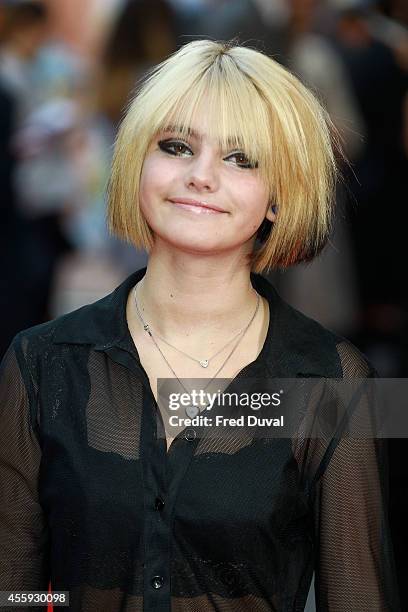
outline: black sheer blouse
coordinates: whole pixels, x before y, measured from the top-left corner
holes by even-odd
[[[147,611],[152,612],[293,612],[303,610],[314,571],[317,610],[340,612],[398,611],[386,509],[386,465],[383,441],[372,439],[245,439],[241,436],[192,439],[181,432],[166,451],[166,441],[156,433],[156,402],[126,324],[127,295],[146,270],[134,273],[106,298],[52,321],[18,333],[2,362],[0,392],[0,590],[47,590],[50,579],[54,591],[70,591],[70,610],[85,612]],[[369,377],[375,375],[363,356],[350,344],[288,306],[263,277],[252,274],[253,287],[269,301],[271,317],[266,340],[259,356],[237,376],[289,378],[315,376],[330,378]]]

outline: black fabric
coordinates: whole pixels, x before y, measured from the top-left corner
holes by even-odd
[[[247,439],[240,437],[186,439],[181,431],[167,451],[165,440],[157,436],[155,400],[126,323],[126,301],[130,290],[145,274],[145,269],[133,274],[109,296],[53,321],[26,330],[16,336],[2,363],[0,393],[1,442],[0,447],[0,590],[46,590],[50,579],[54,590],[70,591],[70,610],[83,612],[156,611],[188,612],[303,611],[314,570],[315,574],[317,610],[335,612],[398,611],[387,517],[385,449],[382,440],[341,438]],[[268,300],[271,315],[267,337],[259,357],[239,372],[238,377],[304,377],[348,378],[374,376],[374,372],[356,348],[286,305],[264,278],[252,274],[253,287]]]

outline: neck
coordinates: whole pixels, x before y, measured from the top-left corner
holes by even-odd
[[[230,335],[242,328],[256,307],[257,297],[250,280],[250,268],[241,258],[224,255],[210,256],[178,254],[154,248],[150,256],[146,274],[137,289],[138,306],[144,320],[158,333],[168,338],[180,336],[215,334]]]

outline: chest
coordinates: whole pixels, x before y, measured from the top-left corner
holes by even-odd
[[[198,344],[188,356],[175,347],[171,347],[159,339],[150,337],[137,322],[133,321],[129,326],[130,332],[134,343],[137,349],[141,364],[148,377],[151,389],[162,415],[163,423],[168,422],[168,402],[164,405],[162,396],[159,392],[160,381],[171,379],[171,390],[176,393],[191,393],[192,388],[197,384],[200,389],[210,391],[220,387],[222,381],[224,386],[249,364],[255,361],[262,349],[268,329],[269,317],[263,316],[242,338],[238,338],[225,346],[229,338],[219,338],[211,345],[203,348]],[[173,426],[166,432],[167,450],[178,431]],[[208,367],[201,367],[199,360],[208,360]],[[223,350],[216,355],[217,351],[224,346]]]

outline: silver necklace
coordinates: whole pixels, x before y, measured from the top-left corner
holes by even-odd
[[[197,363],[203,368],[207,368],[210,364],[213,359],[214,359],[228,346],[244,331],[241,328],[234,337],[229,340],[225,345],[214,354],[210,357],[206,359],[199,360],[173,345],[164,338],[155,332],[155,336],[163,342],[178,352],[184,355],[193,361]]]
[[[159,339],[164,343],[185,356],[196,363],[197,363],[203,368],[207,368],[210,364],[213,359],[214,359],[241,334],[242,334],[245,328],[240,330],[225,344],[214,354],[206,359],[198,359],[190,355],[184,351],[175,346],[169,342],[164,338],[155,332],[155,337]],[[135,303],[137,311],[139,317],[142,322],[145,331],[151,330],[150,326],[144,322],[139,309],[137,300],[136,291],[136,285],[134,288],[134,295]]]
[[[190,394],[178,376],[162,351],[155,338],[149,325],[144,320],[139,309],[136,293],[137,284],[134,288],[134,298],[136,310],[139,318],[143,326],[144,331],[149,335],[165,362],[174,376],[186,393]],[[245,328],[240,332],[241,336],[234,345],[231,351],[213,376],[204,388],[204,392],[224,367],[233,354],[244,337],[256,316],[259,308],[260,300],[259,294],[257,294],[257,300],[256,307],[252,316]],[[185,412],[188,417],[193,418],[199,413],[198,407],[194,405],[185,407]]]

